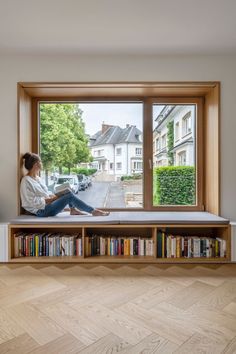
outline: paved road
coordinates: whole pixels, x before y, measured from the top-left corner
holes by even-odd
[[[126,207],[125,202],[124,189],[122,188],[122,184],[119,182],[111,182],[109,188],[106,200],[105,208],[124,208]]]
[[[94,181],[91,187],[87,188],[85,191],[81,191],[77,194],[79,198],[89,205],[98,208],[126,208],[125,201],[125,193],[127,192],[142,193],[142,183],[133,184],[122,182],[124,183],[118,182],[100,182],[102,181],[96,182]],[[53,185],[49,186],[49,190],[53,190]]]
[[[92,186],[88,188],[84,191],[79,191],[77,195],[82,200],[86,203],[92,206],[97,208],[101,208],[105,207],[105,204],[107,195],[109,188],[110,182],[93,182]]]

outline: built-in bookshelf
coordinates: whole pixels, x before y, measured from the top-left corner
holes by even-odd
[[[192,260],[197,259],[215,259],[224,260],[228,259],[230,246],[229,237],[225,234],[226,230],[218,228],[187,228],[183,229],[171,228],[158,229],[156,237],[157,257],[159,259],[188,259]]]
[[[33,224],[9,224],[9,261],[14,262],[67,262],[90,263],[133,263],[194,263],[198,262],[207,263],[230,262],[231,248],[230,225],[228,224],[177,224],[121,224],[117,225],[109,224],[96,225],[80,224]]]

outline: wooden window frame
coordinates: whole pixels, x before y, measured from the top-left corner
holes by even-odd
[[[133,208],[115,209],[125,211],[152,211],[156,210],[165,211],[200,211],[204,210],[220,215],[220,141],[219,137],[220,121],[220,82],[202,82],[156,83],[150,82],[148,83],[18,83],[18,161],[26,151],[38,152],[38,133],[39,129],[38,122],[38,102],[95,102],[99,101],[106,102],[143,102],[143,119],[145,127],[143,141],[143,152],[152,159],[152,154],[153,144],[150,144],[150,134],[152,134],[152,102],[159,103],[178,102],[183,101],[183,103],[197,101],[202,102],[201,107],[201,114],[203,118],[201,121],[202,126],[197,128],[197,132],[201,132],[201,136],[196,138],[197,146],[201,146],[202,151],[198,151],[197,156],[198,158],[197,165],[200,171],[198,171],[197,202],[197,206],[160,206],[154,207],[152,204],[153,197],[152,192],[152,169],[150,169],[150,159],[143,157],[143,167],[146,172],[143,179],[145,193],[143,201],[143,208]],[[19,183],[22,176],[23,172],[19,164],[19,171],[17,185],[19,191]],[[21,214],[20,199],[18,200],[19,210]]]

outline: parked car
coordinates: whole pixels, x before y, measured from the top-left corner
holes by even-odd
[[[79,185],[79,190],[83,190],[84,191],[87,187],[88,189],[88,182],[87,177],[83,174],[78,174],[77,177],[78,177]]]
[[[79,184],[78,177],[75,175],[60,175],[57,179],[55,184],[54,187],[55,188],[57,186],[62,184],[66,182],[69,182],[72,190],[74,193],[78,193],[79,189]]]
[[[92,177],[90,176],[86,176],[87,180],[88,187],[92,186]]]

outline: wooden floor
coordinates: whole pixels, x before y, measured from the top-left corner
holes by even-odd
[[[126,353],[134,354],[143,353],[178,353],[182,354],[203,353],[236,353],[236,265],[176,265],[130,265],[48,265],[0,265],[0,353],[24,354],[31,353],[62,354],[81,353],[85,354]]]

